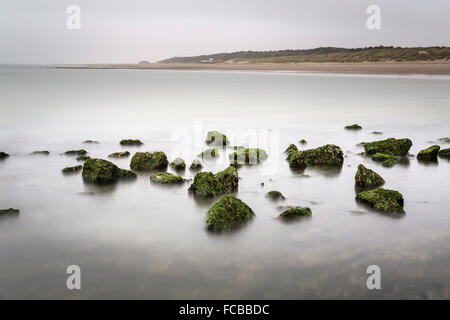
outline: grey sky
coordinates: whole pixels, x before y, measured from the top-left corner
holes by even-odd
[[[413,46],[450,45],[450,0],[444,0],[306,0],[230,0],[224,1],[206,0],[28,0],[0,0],[0,63],[133,63],[143,59],[154,61],[173,56],[183,56],[244,50],[267,50],[312,48],[322,46],[357,47],[380,45]],[[382,30],[371,31],[366,28],[366,9],[371,3],[381,7]],[[66,26],[67,15],[66,10],[71,3],[81,7],[81,30],[68,30]]]

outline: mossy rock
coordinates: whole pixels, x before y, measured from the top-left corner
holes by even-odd
[[[217,231],[230,230],[237,227],[241,226],[249,221],[254,218],[255,214],[249,206],[239,199],[232,195],[226,195],[213,205],[210,209],[208,213],[206,224],[208,230],[213,231]]]
[[[185,170],[186,166],[185,161],[181,158],[177,158],[169,164],[175,170]]]
[[[237,169],[241,168],[244,165],[238,162],[239,161],[231,160],[230,162],[230,166],[231,166]]]
[[[230,144],[230,143],[226,135],[223,134],[218,131],[210,131],[207,133],[207,137],[205,141],[208,144],[212,144],[216,146],[226,146]]]
[[[48,151],[44,150],[40,150],[38,151],[34,151],[30,154],[35,155],[48,155],[51,153]]]
[[[132,170],[139,171],[157,170],[162,169],[166,169],[168,165],[168,161],[166,156],[164,152],[158,151],[153,153],[145,152],[139,152],[135,153],[131,160],[130,166]]]
[[[218,149],[216,148],[209,148],[197,155],[197,157],[201,158],[202,159],[211,160],[209,159],[217,158],[219,155]]]
[[[100,159],[89,159],[85,161],[83,168],[82,175],[84,181],[90,183],[102,184],[113,183],[120,179],[134,179],[137,175],[133,172],[129,170],[121,169],[111,162],[106,160]]]
[[[340,147],[332,144],[328,144],[314,149],[310,149],[301,151],[289,153],[287,160],[289,161],[291,167],[300,169],[305,167],[305,165],[318,166],[341,166],[344,160],[343,153]]]
[[[398,191],[385,189],[383,188],[379,188],[377,189],[368,191],[364,191],[360,193],[356,196],[356,200],[365,204],[366,204],[375,209],[382,212],[397,214],[404,214],[403,205],[404,205],[404,201],[403,197]]]
[[[108,157],[115,158],[121,158],[128,157],[130,154],[130,152],[126,151],[122,152],[117,152],[109,154]]]
[[[290,150],[286,159],[288,161],[289,165],[292,169],[302,170],[306,168],[307,167],[307,163],[306,161],[301,154],[301,151],[299,151],[291,150],[291,152]]]
[[[6,215],[15,214],[19,214],[20,212],[20,210],[11,208],[7,209],[0,209],[0,215]]]
[[[10,155],[4,152],[0,152],[0,159],[4,159],[10,156]]]
[[[298,151],[298,149],[296,145],[292,144],[289,145],[289,146],[284,152],[288,154],[292,151]]]
[[[200,172],[195,175],[194,180],[188,190],[198,197],[205,198],[210,198],[225,194],[228,190],[222,183],[219,179],[215,177],[213,173],[209,172]]]
[[[203,168],[202,163],[198,160],[196,159],[195,158],[190,166],[190,169],[193,170],[199,170]]]
[[[262,149],[258,148],[244,148],[246,149],[236,151],[230,154],[229,157],[230,160],[235,161],[240,164],[256,164],[267,159],[268,155],[266,151]]]
[[[235,167],[233,166],[229,166],[229,167],[222,171],[218,172],[215,176],[228,190],[230,192],[236,191],[238,188],[239,178],[238,173]]]
[[[397,156],[406,156],[411,148],[412,144],[411,140],[406,138],[402,139],[389,138],[389,139],[371,142],[367,143],[363,143],[366,154],[371,155],[378,153]]]
[[[345,126],[345,129],[348,130],[359,130],[363,128],[361,126],[357,124],[352,124],[354,125],[349,125]]]
[[[120,141],[121,146],[122,145],[131,146],[139,146],[143,144],[143,142],[138,139],[124,139]]]
[[[99,142],[94,140],[86,140],[81,143],[90,144],[99,144]]]
[[[445,148],[447,149],[443,149],[438,152],[438,156],[444,158],[450,159],[450,148]]]
[[[293,219],[304,217],[310,217],[312,214],[312,212],[310,208],[306,207],[297,207],[295,208],[291,208],[283,212],[279,215],[280,218],[288,220]]]
[[[162,173],[157,173],[150,176],[150,178],[151,182],[165,184],[172,184],[181,183],[183,182],[183,178],[182,177],[171,174],[172,173],[160,172]]]
[[[137,174],[134,172],[130,170],[123,169],[119,169],[119,179],[128,180],[132,180],[137,178]]]
[[[77,161],[85,161],[91,158],[89,157],[91,156],[82,155],[84,156],[81,156],[77,157]]]
[[[437,161],[438,151],[439,153],[440,147],[441,146],[435,145],[434,145],[420,151],[417,155],[417,159],[421,161]]]
[[[79,150],[70,150],[65,152],[64,154],[66,155],[75,156],[79,156],[86,155],[87,153],[87,151],[83,149]]]
[[[373,155],[372,156],[372,160],[377,162],[381,162],[381,165],[385,167],[391,167],[398,163],[401,157],[389,155],[381,153],[377,153]]]
[[[285,199],[285,198],[281,192],[277,191],[270,191],[265,195],[269,198],[275,200],[280,200]]]
[[[303,145],[308,143],[307,142],[305,139],[301,139],[300,141],[299,139],[299,143]]]
[[[369,187],[376,187],[381,185],[385,182],[383,178],[378,174],[372,170],[371,170],[360,164],[356,173],[355,178],[355,184],[360,187],[364,188]]]
[[[71,167],[67,167],[62,169],[62,172],[65,174],[69,174],[78,172],[84,168],[80,165],[76,165],[78,166]]]

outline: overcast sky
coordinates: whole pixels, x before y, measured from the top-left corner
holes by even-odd
[[[450,46],[450,0],[306,0],[158,0],[0,0],[0,63],[24,63],[39,64],[62,63],[134,63],[144,59],[154,61],[173,56],[184,56],[245,50],[303,49],[324,46],[355,47],[382,45],[409,46]],[[373,3],[381,8],[381,30],[369,30],[366,26],[366,8]],[[66,25],[68,16],[66,12],[68,5],[78,5],[81,10],[81,30],[69,30]]]

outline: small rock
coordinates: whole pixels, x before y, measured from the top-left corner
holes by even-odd
[[[99,144],[99,142],[94,140],[86,140],[81,143],[92,144]]]
[[[299,139],[299,143],[303,145],[308,143],[307,142],[305,139],[301,139],[300,141]]]
[[[244,224],[254,218],[255,214],[250,207],[239,199],[232,195],[226,195],[213,205],[209,211],[206,224],[208,230],[212,231],[216,231],[229,230],[235,228]]]
[[[291,144],[284,152],[288,154],[290,151],[298,151],[298,148],[295,146],[297,145]]]
[[[441,146],[435,145],[420,151],[417,155],[417,159],[421,161],[437,161],[438,151],[439,153],[440,147]]]
[[[352,124],[354,125],[349,125],[345,126],[345,129],[350,130],[359,130],[363,128],[357,124]]]
[[[197,155],[197,157],[201,157],[199,158],[204,159],[208,160],[210,159],[217,158],[219,155],[219,153],[217,148],[209,148],[211,149],[206,149],[206,150]]]
[[[379,153],[396,156],[406,156],[412,145],[411,140],[406,138],[402,139],[389,138],[389,139],[371,142],[369,143],[363,143],[364,148],[367,155],[373,155]]]
[[[265,195],[268,197],[274,200],[278,200],[285,199],[285,198],[281,192],[277,191],[270,191]]]
[[[200,172],[195,175],[194,181],[189,188],[188,191],[199,197],[204,198],[210,198],[218,196],[227,193],[228,189],[210,172]]]
[[[83,155],[78,157],[77,156],[77,161],[84,161],[91,158],[90,157],[90,156]]]
[[[48,155],[51,153],[48,151],[42,150],[44,151],[34,151],[30,154],[35,155]]]
[[[381,185],[385,182],[384,180],[380,175],[373,171],[360,164],[356,173],[355,178],[355,183],[357,186],[365,188],[366,187],[376,187]]]
[[[137,176],[134,172],[127,170],[118,168],[116,165],[109,161],[101,159],[89,159],[85,161],[83,168],[82,175],[84,181],[89,183],[102,184],[113,183],[121,179],[127,179],[134,178]]]
[[[0,159],[4,159],[10,156],[8,155],[10,154],[8,154],[4,152],[0,152]]]
[[[183,178],[182,177],[171,174],[172,173],[160,172],[162,173],[157,173],[150,176],[150,178],[151,182],[165,184],[172,184],[181,183],[183,182]]]
[[[216,146],[224,146],[229,145],[230,142],[229,141],[226,135],[223,134],[218,131],[210,131],[207,133],[207,137],[205,142],[208,144],[212,144]]]
[[[122,152],[117,152],[109,154],[108,157],[115,158],[119,158],[128,157],[130,154],[130,152],[126,151]]]
[[[229,155],[229,159],[238,163],[239,164],[256,164],[268,158],[268,155],[266,151],[262,149],[258,148],[245,148],[247,149],[239,150],[234,152]]]
[[[82,168],[81,164],[73,167],[67,167],[63,169],[62,170],[63,173],[66,174],[74,173],[79,172]]]
[[[130,166],[132,170],[141,171],[153,170],[166,169],[168,164],[167,158],[164,152],[158,151],[153,153],[145,152],[138,152],[132,157],[131,161]]]
[[[200,170],[202,168],[202,164],[199,160],[195,159],[190,166],[190,169],[193,170]]]
[[[310,208],[306,207],[295,207],[297,208],[292,208],[288,209],[280,214],[279,217],[283,219],[294,219],[302,217],[310,217],[312,214],[312,212]]]
[[[391,167],[398,163],[401,157],[389,155],[381,153],[376,153],[372,156],[372,160],[377,162],[381,162],[382,166],[387,167]]]
[[[19,214],[20,212],[20,210],[11,208],[8,209],[0,209],[0,215]]]
[[[239,178],[238,173],[235,167],[231,166],[229,166],[229,167],[222,171],[218,172],[215,176],[228,190],[229,192],[233,192],[237,190],[238,188]]]
[[[121,140],[120,143],[121,145],[134,146],[139,146],[143,144],[143,142],[138,139],[123,139],[125,140]]]
[[[445,137],[443,138],[436,139],[440,142],[445,143],[450,143],[450,138],[448,137]]]
[[[360,202],[364,203],[377,210],[388,213],[397,214],[404,214],[403,206],[404,202],[403,196],[397,191],[380,188],[376,189],[377,190],[364,191],[360,193],[356,196],[356,200]]]
[[[185,170],[186,166],[185,161],[181,158],[177,158],[169,164],[175,170]]]
[[[448,149],[443,149],[438,152],[438,156],[444,158],[450,159],[450,148],[446,148]]]
[[[71,150],[67,151],[64,153],[65,155],[76,156],[86,155],[87,153],[87,151],[82,149],[80,150]]]

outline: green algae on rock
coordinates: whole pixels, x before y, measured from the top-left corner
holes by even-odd
[[[229,166],[229,167],[222,171],[218,172],[215,176],[228,190],[230,192],[236,191],[238,188],[239,178],[238,173],[235,167],[233,166]]]
[[[303,144],[307,144],[307,141],[304,139],[302,139],[298,141],[300,142],[298,143]]]
[[[75,160],[80,161],[84,161],[90,159],[90,156],[83,155],[76,158],[78,159]]]
[[[298,151],[292,150],[288,153],[288,157],[285,159],[288,161],[289,165],[292,169],[302,170],[306,168],[307,167],[307,163],[306,161],[301,154],[301,151]]]
[[[138,146],[143,144],[143,142],[138,139],[124,139],[120,141],[121,146],[122,145],[133,146]]]
[[[366,153],[366,154],[371,155],[379,153],[396,156],[406,156],[412,145],[411,140],[406,138],[402,139],[389,138],[389,139],[371,142],[362,143]]]
[[[151,182],[165,184],[172,184],[181,183],[184,181],[182,177],[171,174],[172,173],[160,172],[162,173],[157,173],[150,176],[150,178]]]
[[[229,155],[229,159],[233,161],[237,161],[237,163],[242,164],[256,164],[268,158],[268,155],[266,151],[262,149],[258,148],[244,148],[246,149],[239,150],[234,152]]]
[[[206,224],[207,229],[211,231],[224,231],[233,229],[242,225],[254,218],[255,214],[249,206],[239,199],[232,195],[226,195],[213,205],[210,209],[208,213]]]
[[[205,141],[208,144],[212,144],[216,146],[226,146],[230,144],[230,143],[226,135],[223,134],[218,131],[210,131],[207,133],[207,137]]]
[[[305,164],[313,166],[341,166],[344,160],[343,153],[340,147],[332,144],[328,144],[314,149],[310,149],[296,152],[290,152],[287,159],[289,162],[291,167],[296,168],[304,168]]]
[[[119,158],[128,157],[130,154],[130,152],[126,151],[122,152],[117,152],[109,154],[108,157],[115,158]]]
[[[181,158],[177,158],[169,164],[175,170],[184,170],[186,167],[185,161]]]
[[[83,168],[82,175],[84,181],[90,183],[102,184],[113,183],[120,179],[133,179],[137,177],[136,173],[129,170],[121,169],[111,162],[103,159],[89,159],[85,161]]]
[[[376,210],[388,213],[399,214],[404,214],[403,205],[404,205],[404,201],[403,197],[398,191],[385,189],[383,188],[379,188],[374,190],[360,192],[356,197],[356,200],[363,203],[368,205]]]
[[[345,126],[345,129],[348,130],[359,130],[363,128],[361,126],[357,124],[352,124],[354,125],[349,125]]]
[[[0,215],[19,214],[20,212],[20,210],[12,208],[8,208],[10,209],[0,209]]]
[[[79,171],[83,168],[81,165],[76,165],[78,166],[71,167],[67,167],[62,169],[62,172],[65,174],[75,173]]]
[[[436,145],[434,145],[420,151],[417,155],[417,159],[421,161],[436,161],[437,159],[438,153],[440,149],[440,146]]]
[[[167,158],[164,152],[160,151],[151,153],[149,152],[139,152],[135,153],[131,160],[130,166],[132,170],[139,171],[146,171],[151,170],[166,169],[168,164]]]
[[[400,157],[381,153],[377,152],[379,153],[376,153],[371,157],[373,161],[380,162],[381,162],[381,165],[385,167],[391,167],[398,163],[398,162],[400,159]]]
[[[119,179],[130,180],[136,179],[137,178],[137,174],[133,171],[119,168]]]
[[[297,207],[295,208],[291,208],[283,212],[279,215],[280,218],[285,219],[293,219],[303,217],[310,217],[312,214],[312,212],[310,208],[306,207]]]
[[[197,155],[197,157],[204,159],[210,159],[217,158],[219,155],[218,149],[216,148],[209,148],[202,152]]]
[[[193,170],[199,170],[203,167],[201,162],[198,160],[196,159],[195,158],[190,166],[190,169]]]
[[[372,170],[371,170],[360,164],[356,173],[355,178],[355,183],[357,186],[365,188],[366,187],[376,187],[381,185],[385,182],[383,178],[378,174]]]
[[[0,159],[4,159],[10,156],[10,155],[4,152],[0,152]]]
[[[438,152],[438,156],[443,158],[447,158],[450,159],[450,148],[445,148],[447,149],[443,149]]]
[[[189,187],[188,191],[199,197],[204,198],[210,198],[218,196],[227,193],[228,189],[220,182],[218,178],[215,177],[213,173],[209,172],[200,172],[195,175],[194,180],[190,187]]]
[[[284,152],[288,154],[292,151],[298,151],[298,149],[296,145],[292,144],[289,145],[289,146]]]
[[[75,155],[77,156],[86,155],[87,153],[87,151],[83,149],[79,150],[70,150],[65,152],[64,154],[66,155],[75,156]]]
[[[275,200],[280,200],[285,199],[285,198],[281,192],[273,190],[274,191],[269,191],[266,195],[267,197],[272,199]]]

